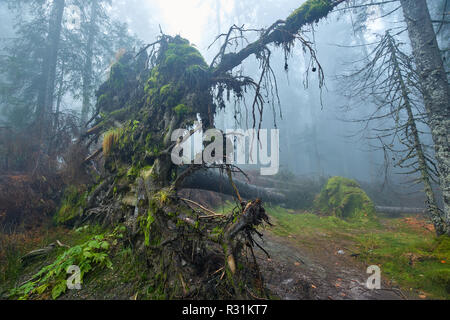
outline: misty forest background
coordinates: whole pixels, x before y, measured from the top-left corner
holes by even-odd
[[[281,154],[281,172],[308,177],[344,176],[369,184],[378,191],[390,190],[379,197],[380,205],[393,205],[422,207],[424,197],[417,193],[421,188],[406,184],[416,177],[399,175],[402,170],[395,166],[395,156],[386,153],[378,138],[383,135],[372,130],[394,126],[394,119],[373,120],[368,125],[364,121],[377,107],[372,97],[352,97],[352,88],[342,87],[342,77],[357,69],[387,30],[391,30],[405,53],[410,54],[409,41],[399,4],[388,1],[385,5],[357,7],[348,11],[335,11],[317,26],[310,26],[315,31],[311,35],[320,62],[325,72],[326,87],[320,92],[317,77],[312,73],[305,88],[305,74],[307,65],[300,47],[293,49],[289,72],[284,72],[284,59],[282,53],[273,56],[282,107],[275,106],[274,111],[265,113],[263,128],[280,128]],[[299,4],[295,1],[192,1],[189,12],[175,6],[173,1],[164,5],[157,1],[118,1],[99,1],[94,13],[91,1],[65,1],[66,6],[74,5],[82,8],[81,30],[72,30],[67,22],[67,11],[63,17],[60,46],[57,56],[52,103],[52,124],[62,130],[72,130],[73,138],[83,129],[89,117],[93,115],[96,100],[95,91],[108,74],[109,67],[121,50],[138,50],[142,44],[154,42],[159,33],[159,24],[165,33],[180,35],[192,41],[209,62],[220,45],[207,49],[218,34],[225,32],[233,24],[256,28],[269,25],[279,17],[285,17]],[[39,114],[38,103],[41,67],[44,59],[46,38],[51,14],[51,3],[44,1],[1,1],[1,8],[1,110],[2,136],[25,134],[26,143],[31,143],[29,129]],[[1,168],[4,172],[30,170],[35,165],[24,145],[9,139],[2,140],[2,157]],[[448,25],[445,20],[446,0],[429,1],[430,11],[444,55],[448,55]],[[218,128],[235,128],[236,124],[232,107],[225,112],[218,112],[216,123]],[[432,140],[427,126],[420,123],[421,137],[424,144],[431,146]],[[250,60],[241,66],[250,75],[257,74],[259,66]],[[56,142],[57,156],[61,156],[68,147],[69,140]],[[244,112],[240,112],[240,126],[244,128],[252,126]],[[16,149],[11,153],[12,143]],[[414,196],[407,195],[416,191]]]
[[[189,1],[97,0],[0,0],[0,200],[0,220],[4,234],[44,223],[59,209],[71,186],[92,184],[92,175],[105,176],[104,162],[95,160],[101,152],[102,141],[93,139],[81,148],[80,143],[111,110],[101,109],[100,85],[112,82],[114,65],[130,54],[136,59],[145,47],[151,51],[156,40],[179,41],[164,37],[178,35],[189,40],[209,64],[222,49],[224,36],[234,24],[237,35],[245,28],[245,38],[236,37],[226,50],[237,52],[262,36],[275,21],[288,16],[306,1],[292,0],[193,0]],[[429,92],[418,69],[402,7],[409,1],[348,0],[336,2],[325,18],[302,27],[300,44],[292,47],[282,42],[282,49],[270,47],[270,80],[261,96],[265,103],[264,111],[256,114],[263,128],[280,130],[280,172],[274,177],[267,177],[271,182],[256,179],[254,184],[270,194],[270,186],[276,188],[284,183],[287,191],[282,206],[305,210],[311,208],[314,199],[330,177],[338,176],[356,180],[378,208],[409,208],[416,212],[426,211],[439,236],[450,232],[448,210],[441,186],[448,185],[448,144],[441,137],[448,137],[448,108],[439,115],[443,120],[438,128],[447,130],[439,135],[441,147],[438,158],[430,126],[430,110],[424,99]],[[243,99],[224,99],[225,108],[217,108],[213,124],[220,129],[253,127],[252,108],[255,92],[247,90]],[[448,93],[449,46],[448,0],[426,0],[444,66]],[[243,59],[233,71],[259,80],[266,60],[256,53],[257,59]],[[73,21],[74,6],[81,12],[80,21]],[[244,165],[240,168],[252,174],[258,167]]]

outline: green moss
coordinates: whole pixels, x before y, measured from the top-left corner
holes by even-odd
[[[443,260],[450,260],[450,236],[444,235],[439,237],[436,241],[436,246],[434,250],[435,255]]]
[[[443,287],[443,288],[448,296],[450,296],[450,267],[445,267],[447,268],[438,268],[434,270],[426,272],[424,276],[426,278],[430,279],[430,280],[433,284],[434,285],[438,287]]]
[[[156,201],[157,205],[161,207],[170,203],[170,200],[173,195],[173,192],[167,189],[162,189],[156,193],[155,194],[153,198],[154,201]]]
[[[145,245],[148,246],[150,245],[150,230],[151,226],[155,220],[153,212],[151,210],[147,210],[147,215],[143,221],[143,222],[141,225],[142,229],[143,227],[145,241]]]
[[[425,292],[427,296],[449,299],[450,295],[449,285],[450,275],[450,268],[448,265],[448,260],[442,260],[442,256],[436,254],[436,249],[433,250],[435,242],[431,233],[426,234],[416,233],[414,230],[403,228],[399,222],[400,227],[391,225],[392,230],[387,231],[381,230],[357,236],[360,245],[361,259],[368,264],[379,264],[383,273],[388,279],[405,287],[415,289],[419,292]]]
[[[138,173],[139,173],[137,168],[133,166],[134,167],[129,168],[126,175],[128,176],[126,177],[133,178],[137,177]]]
[[[182,116],[186,114],[188,114],[192,112],[192,108],[187,106],[184,104],[178,104],[174,109],[177,115]]]
[[[164,97],[167,97],[171,95],[173,91],[173,84],[169,83],[161,87],[160,91],[160,95]]]
[[[375,207],[372,201],[360,187],[356,181],[340,177],[331,177],[325,186],[315,200],[315,208],[318,209],[322,213],[332,215],[340,218],[369,220],[375,218]]]
[[[107,110],[108,108],[109,100],[107,95],[105,94],[103,94],[98,97],[97,104],[98,109],[103,110]]]
[[[112,112],[109,114],[109,118],[111,118],[117,120],[124,120],[125,118],[129,113],[129,109],[127,108],[121,108],[123,109],[116,110]]]
[[[86,204],[86,201],[88,193],[80,190],[74,186],[69,186],[65,191],[61,205],[58,211],[54,217],[55,222],[58,224],[63,224],[72,222],[76,218],[83,212],[83,209]]]
[[[208,66],[200,52],[190,44],[188,40],[182,38],[177,36],[169,43],[167,49],[161,58],[161,62],[158,68],[158,74],[157,78],[163,78],[163,82],[167,82],[171,81],[178,82],[183,82],[192,77],[196,73],[201,72],[205,72],[208,70]]]
[[[310,23],[317,22],[322,18],[327,16],[329,12],[333,9],[332,1],[328,0],[308,0],[297,9],[287,18],[286,23],[286,27],[289,31],[293,32],[297,32],[300,27],[306,23]]]
[[[163,66],[173,70],[178,69],[184,70],[188,67],[193,65],[197,65],[207,67],[206,63],[199,51],[190,45],[188,41],[183,39],[178,42],[170,43],[167,51],[165,55]]]

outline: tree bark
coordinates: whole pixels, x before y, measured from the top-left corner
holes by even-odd
[[[417,69],[423,88],[424,101],[435,146],[435,155],[440,173],[440,185],[443,194],[444,210],[443,218],[446,224],[446,229],[445,233],[450,234],[450,139],[449,135],[450,115],[450,93],[446,74],[427,5],[425,0],[400,0],[406,22],[415,60],[417,65]]]
[[[437,234],[438,236],[445,233],[445,223],[442,218],[435,197],[435,195],[432,188],[430,174],[428,169],[427,162],[416,124],[416,120],[413,113],[408,91],[396,54],[395,45],[392,38],[389,36],[389,47],[394,67],[394,71],[399,80],[401,93],[404,101],[404,107],[408,116],[408,126],[411,130],[414,145],[413,146],[417,159],[422,182],[424,186],[424,190],[426,197],[426,201],[427,209],[432,220]]]
[[[212,191],[232,196],[234,196],[235,192],[226,175],[221,175],[216,172],[197,172],[185,179],[182,184],[181,188],[198,189]],[[278,203],[282,203],[287,200],[285,195],[281,191],[257,186],[249,183],[244,183],[234,178],[234,182],[238,189],[241,196],[246,199],[262,198],[265,202]]]
[[[49,136],[49,130],[51,130],[51,119],[50,115],[53,110],[53,102],[55,86],[57,60],[62,26],[62,21],[65,5],[65,0],[54,0],[53,3],[51,15],[49,21],[49,30],[47,38],[47,46],[46,53],[43,59],[41,77],[40,88],[37,100],[37,117],[40,140],[42,140]]]
[[[98,12],[99,7],[98,0],[92,0],[91,9],[91,14],[89,26],[88,31],[88,41],[86,45],[86,57],[85,64],[83,70],[83,98],[81,118],[81,122],[82,126],[85,126],[91,106],[90,98],[91,98],[92,72],[93,46],[95,41],[97,24]]]

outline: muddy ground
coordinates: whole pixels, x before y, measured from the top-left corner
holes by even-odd
[[[351,256],[352,253],[336,244],[318,242],[313,253],[308,245],[303,246],[296,241],[280,237],[266,231],[264,235],[264,242],[260,242],[264,248],[269,253],[270,259],[261,249],[256,249],[255,253],[268,288],[282,300],[298,300],[302,299],[317,300],[397,300],[407,298],[397,289],[391,288],[382,280],[381,290],[370,290],[366,288],[366,281],[370,275],[366,273],[367,267]]]

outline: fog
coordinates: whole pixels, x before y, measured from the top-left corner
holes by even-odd
[[[345,96],[339,76],[347,73],[365,58],[377,40],[388,28],[393,32],[402,31],[397,35],[404,43],[405,50],[409,50],[407,36],[397,3],[380,7],[373,7],[365,11],[366,17],[361,19],[361,10],[343,11],[338,10],[305,31],[304,38],[310,40],[324,72],[325,86],[319,89],[318,74],[307,70],[311,57],[304,53],[301,45],[297,44],[291,52],[288,71],[284,70],[284,58],[283,49],[272,47],[272,67],[276,76],[280,104],[272,100],[273,106],[269,103],[265,106],[262,128],[279,128],[280,134],[281,170],[292,172],[300,176],[322,177],[339,175],[367,182],[382,182],[388,175],[392,181],[405,180],[391,167],[385,172],[386,160],[382,150],[377,149],[376,141],[367,141],[372,126],[378,126],[374,121],[364,130],[364,124],[351,121],[357,119],[363,119],[374,107],[371,101],[350,101]],[[126,23],[129,32],[137,37],[143,44],[154,42],[160,31],[172,35],[179,35],[190,40],[210,63],[220,48],[221,39],[211,46],[218,34],[226,33],[233,24],[249,29],[268,27],[275,21],[289,15],[303,1],[295,0],[260,1],[252,0],[241,1],[233,0],[113,0],[107,12],[114,18]],[[230,101],[225,110],[220,110],[216,116],[216,126],[221,129],[250,126],[249,115],[242,111],[235,120],[234,103]],[[0,12],[0,31],[4,38],[13,36],[14,18],[10,16],[3,2]],[[259,72],[257,61],[252,57],[240,67],[247,74],[257,79]],[[81,110],[80,102],[71,94],[64,96],[65,108]],[[258,32],[249,32],[247,36],[249,41],[256,39]],[[247,104],[251,104],[252,93],[247,93]],[[351,103],[353,107],[351,111],[344,110]],[[424,139],[430,143],[431,139],[427,134]],[[237,49],[246,43],[240,42]],[[355,103],[360,106],[354,109]]]
[[[339,82],[336,77],[348,71],[353,66],[353,62],[362,60],[371,46],[362,47],[362,42],[369,44],[375,41],[389,28],[398,28],[400,19],[398,12],[384,18],[380,17],[397,6],[393,5],[370,11],[368,21],[358,22],[358,12],[346,13],[334,12],[326,19],[319,22],[305,36],[314,41],[314,47],[325,74],[325,88],[319,89],[317,74],[312,73],[306,78],[306,65],[310,57],[304,53],[300,45],[295,46],[289,61],[289,70],[285,73],[283,50],[273,47],[273,59],[272,66],[277,77],[280,102],[280,106],[276,105],[274,113],[270,106],[266,106],[263,121],[263,128],[278,128],[280,132],[281,169],[305,176],[330,176],[339,175],[369,182],[382,182],[385,164],[383,151],[370,147],[367,138],[368,132],[361,132],[363,125],[348,120],[361,119],[372,107],[369,101],[359,109],[347,113],[341,108],[349,104],[340,91]],[[188,39],[197,46],[209,63],[220,48],[218,43],[211,46],[217,35],[226,32],[232,24],[243,25],[249,29],[267,27],[278,19],[288,16],[301,2],[293,0],[271,1],[235,1],[231,0],[203,1],[199,0],[177,1],[114,1],[113,8],[118,17],[127,22],[131,31],[147,42],[154,41],[161,26],[162,31],[169,34],[178,34]],[[252,126],[245,120],[249,116],[241,113],[239,125],[235,122],[233,102],[230,102],[225,111],[220,111],[216,117],[216,126],[223,129]],[[257,79],[258,67],[255,59],[251,58],[243,64],[242,69]],[[355,30],[364,24],[366,28],[359,34]],[[250,104],[252,97],[249,92],[246,103]],[[394,180],[402,179],[394,174],[389,176]],[[249,40],[255,39],[256,34],[249,34]],[[403,32],[404,39],[408,36]]]

